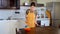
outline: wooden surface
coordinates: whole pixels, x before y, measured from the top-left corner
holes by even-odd
[[[31,28],[33,29],[25,34],[56,34],[57,32],[57,30],[55,28],[51,27],[38,27],[34,28]]]

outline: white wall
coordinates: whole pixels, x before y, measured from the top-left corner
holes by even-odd
[[[37,3],[44,4],[46,7],[46,3],[51,2],[60,2],[60,0],[37,0]],[[20,0],[20,5],[22,5],[25,1],[29,3],[29,0]]]
[[[13,15],[15,10],[0,10],[0,19],[7,19],[8,17]]]
[[[28,2],[29,4],[29,0],[20,0],[20,5],[23,5],[24,2]]]
[[[46,5],[47,2],[52,2],[54,0],[37,0],[37,4],[38,3]],[[29,3],[29,0],[20,0],[20,5],[24,5],[23,4],[25,1]]]
[[[52,2],[52,0],[37,0],[37,3],[43,3]]]
[[[60,2],[60,0],[52,0],[55,2]]]
[[[0,19],[9,19],[7,18],[12,16],[15,15],[15,11],[20,11],[18,10],[0,10]],[[18,17],[20,17],[19,15]]]

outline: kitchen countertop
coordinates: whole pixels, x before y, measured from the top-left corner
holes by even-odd
[[[33,28],[30,32],[27,32],[27,34],[59,34],[56,32],[58,32],[55,28],[51,27],[35,27],[37,28]]]

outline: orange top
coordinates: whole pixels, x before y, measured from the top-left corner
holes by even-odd
[[[26,22],[29,27],[35,27],[35,14],[30,12],[29,10],[29,12],[26,19],[27,22]]]

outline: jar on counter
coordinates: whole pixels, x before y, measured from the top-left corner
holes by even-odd
[[[44,14],[41,14],[41,18],[44,18]]]

